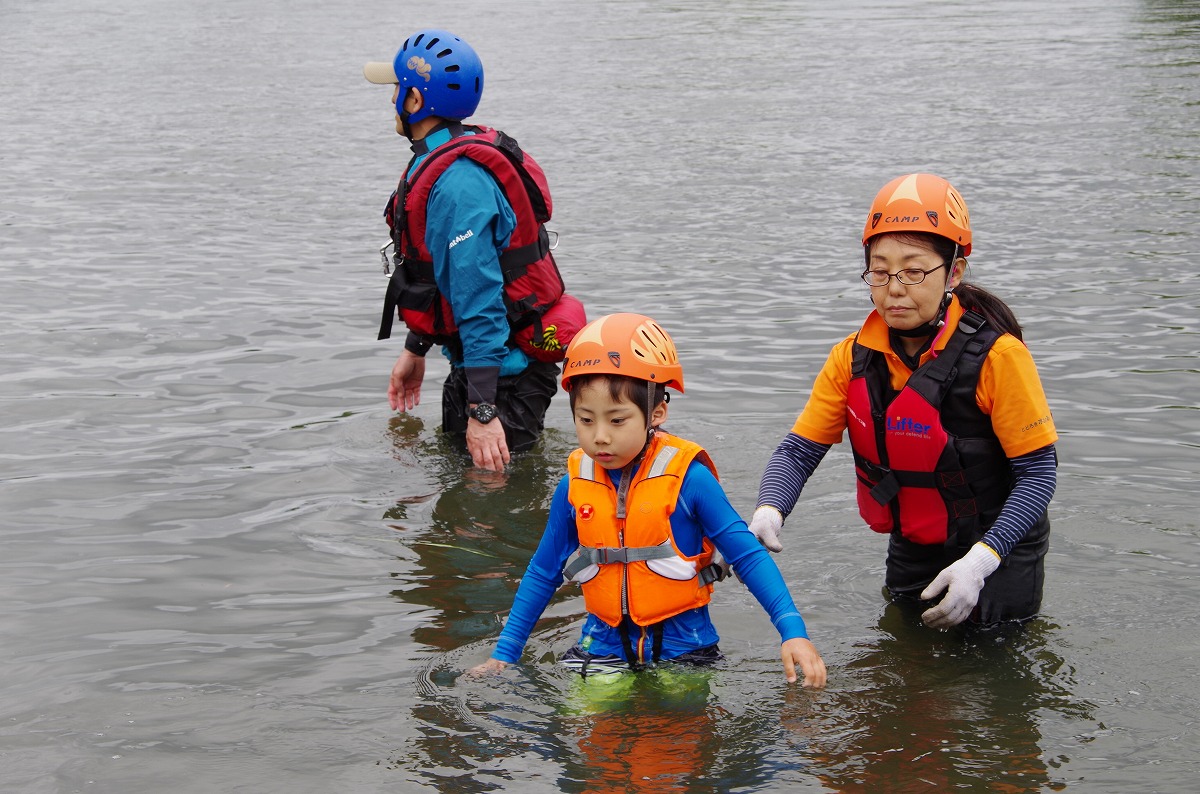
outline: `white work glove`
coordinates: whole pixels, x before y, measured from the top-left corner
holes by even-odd
[[[982,543],[976,543],[964,556],[941,571],[920,595],[921,600],[931,600],[944,591],[948,591],[940,603],[924,612],[921,617],[925,624],[933,628],[944,629],[957,625],[967,618],[976,605],[986,577],[996,570],[1001,560],[994,550]]]
[[[783,548],[778,535],[782,527],[783,519],[781,514],[775,507],[763,506],[756,509],[749,524],[749,529],[764,547],[773,552],[781,552]]]

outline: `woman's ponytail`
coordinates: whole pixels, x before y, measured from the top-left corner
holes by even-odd
[[[962,281],[953,289],[964,309],[974,311],[984,317],[992,327],[1003,333],[1007,333],[1023,341],[1021,325],[1012,311],[999,297],[978,286]]]

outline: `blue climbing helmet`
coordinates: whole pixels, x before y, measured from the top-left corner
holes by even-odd
[[[459,37],[445,30],[425,29],[412,35],[404,41],[391,64],[370,62],[363,70],[369,82],[384,84],[399,84],[401,88],[397,101],[397,114],[403,116],[402,102],[409,88],[416,88],[423,94],[424,104],[420,111],[408,116],[407,121],[414,124],[431,115],[460,121],[472,115],[481,100],[484,78],[482,63],[473,48]]]

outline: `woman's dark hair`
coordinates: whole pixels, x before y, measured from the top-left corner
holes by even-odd
[[[954,290],[965,309],[974,311],[984,317],[992,327],[1002,333],[1007,333],[1023,341],[1022,328],[1014,313],[1000,298],[984,289],[962,280]]]
[[[577,376],[571,379],[571,389],[569,393],[569,403],[573,415],[578,392],[593,381],[599,379],[606,379],[610,398],[615,402],[629,401],[635,404],[643,414],[644,420],[649,421],[646,411],[646,393],[647,381],[630,377],[605,374],[589,374]],[[665,386],[661,384],[654,384],[654,405],[656,406],[665,400]]]
[[[965,309],[974,311],[983,316],[991,326],[1000,332],[1010,334],[1019,340],[1023,339],[1021,326],[1014,313],[999,297],[980,287],[967,282],[964,278],[953,291]],[[944,262],[948,270],[952,266],[954,257],[961,254],[961,250],[955,242],[939,235],[925,232],[905,232],[888,234],[901,242],[930,247]],[[871,242],[877,238],[873,238],[863,250],[869,264]]]

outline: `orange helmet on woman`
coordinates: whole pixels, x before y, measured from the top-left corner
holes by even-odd
[[[563,364],[562,387],[569,392],[572,387],[572,379],[584,375],[604,375],[625,376],[671,387],[682,393],[684,389],[682,367],[679,362],[675,345],[669,335],[652,319],[644,315],[629,313],[619,313],[604,316],[589,323],[576,334],[568,346]]]
[[[865,247],[871,237],[890,232],[926,232],[946,238],[961,246],[963,257],[970,255],[972,237],[967,206],[959,193],[947,180],[931,174],[915,173],[899,177],[891,181],[880,190],[873,201],[864,229],[862,241]]]

